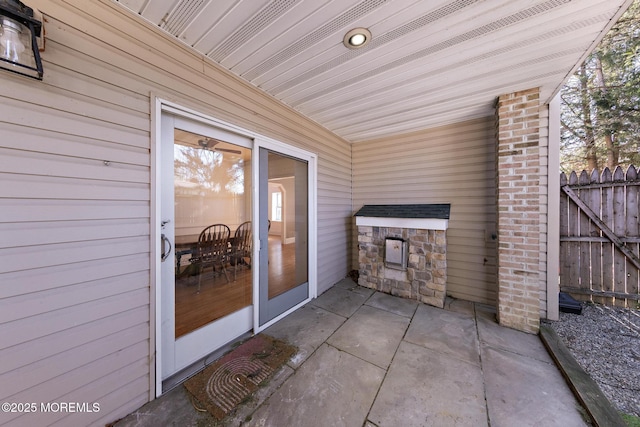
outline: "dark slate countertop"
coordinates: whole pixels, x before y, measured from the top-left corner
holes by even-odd
[[[354,216],[366,217],[399,218],[422,218],[449,219],[450,211],[450,204],[403,204],[401,205],[364,205]]]

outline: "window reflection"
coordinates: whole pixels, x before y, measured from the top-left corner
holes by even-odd
[[[233,256],[235,236],[240,225],[251,220],[251,150],[237,145],[176,129],[174,149],[174,188],[176,263],[175,280],[176,338],[252,304],[252,276],[250,268],[250,258]],[[222,262],[202,262],[198,249],[198,241],[201,231],[214,224],[222,224],[230,230],[228,247],[221,256]]]

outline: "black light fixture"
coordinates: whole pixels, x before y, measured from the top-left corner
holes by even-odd
[[[40,37],[42,30],[42,23],[34,18],[33,10],[17,0],[0,0],[0,69],[6,70],[40,80],[43,78],[43,69],[36,37]]]

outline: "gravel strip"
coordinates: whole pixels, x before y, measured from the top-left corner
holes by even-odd
[[[583,303],[583,310],[581,315],[560,312],[560,321],[548,323],[562,339],[580,365],[598,385],[614,406],[621,412],[640,416],[640,311],[636,309],[626,309]]]

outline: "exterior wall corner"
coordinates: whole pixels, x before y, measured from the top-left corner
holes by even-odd
[[[546,106],[541,106],[539,88],[501,95],[496,105],[497,139],[496,167],[498,250],[497,256],[498,278],[498,297],[497,308],[498,320],[501,325],[531,333],[538,333],[541,315],[541,283],[546,267],[545,245],[546,239],[546,220],[540,215],[546,216],[545,204],[547,166],[543,159],[546,158],[548,118]]]

